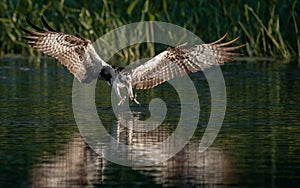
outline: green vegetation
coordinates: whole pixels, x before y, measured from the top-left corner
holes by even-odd
[[[299,16],[300,4],[297,0],[247,1],[246,0],[234,1],[217,0],[211,1],[182,1],[164,0],[160,1],[140,0],[128,0],[122,1],[112,0],[92,1],[59,0],[49,1],[27,0],[13,0],[15,1],[5,0],[0,3],[0,24],[1,28],[0,35],[0,55],[11,54],[20,54],[24,55],[33,54],[37,54],[37,52],[27,46],[19,37],[23,34],[18,27],[22,26],[26,26],[25,17],[29,17],[36,24],[40,23],[40,15],[45,15],[50,24],[58,30],[73,34],[77,33],[84,37],[90,38],[92,41],[105,33],[122,25],[139,21],[163,21],[172,23],[186,28],[201,37],[204,41],[208,42],[216,39],[228,31],[231,38],[237,35],[241,35],[241,39],[238,43],[248,43],[247,47],[244,52],[248,56],[260,56],[287,59],[300,57],[300,43],[299,26],[300,20]],[[122,51],[119,54],[122,58],[127,59],[131,57],[137,58],[141,55],[153,55],[155,51],[153,44],[138,44]]]

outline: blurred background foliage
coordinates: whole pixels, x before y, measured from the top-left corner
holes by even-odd
[[[281,0],[259,1],[235,0],[230,1],[220,0],[205,1],[201,0],[176,1],[172,0],[126,0],[122,1],[112,0],[91,0],[87,1],[63,0],[44,1],[36,0],[2,0],[0,3],[0,36],[1,40],[0,47],[0,56],[17,54],[26,55],[35,55],[40,54],[28,46],[20,38],[23,34],[19,28],[20,26],[27,27],[25,17],[29,18],[36,24],[40,24],[40,15],[45,15],[50,25],[60,31],[72,34],[79,34],[93,41],[107,32],[118,27],[123,25],[140,21],[163,21],[175,24],[184,27],[198,35],[204,41],[209,42],[215,40],[227,31],[229,32],[229,39],[241,34],[241,39],[238,44],[247,43],[247,47],[244,51],[245,56],[259,56],[286,59],[297,58],[299,59],[300,55],[299,15],[300,7],[298,0]],[[136,44],[123,50],[119,54],[123,59],[138,58],[141,56],[152,55],[160,50],[153,45]]]

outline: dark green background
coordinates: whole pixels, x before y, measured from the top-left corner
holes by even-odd
[[[239,43],[248,43],[247,48],[244,52],[246,56],[261,56],[285,59],[296,58],[300,56],[299,16],[300,4],[297,0],[249,1],[245,0],[223,1],[225,0],[200,1],[184,1],[164,0],[160,1],[140,0],[126,1],[108,0],[99,1],[95,0],[87,1],[60,0],[49,1],[27,0],[22,1],[16,0],[5,0],[0,2],[0,55],[13,54],[31,55],[36,53],[32,49],[28,48],[20,38],[22,34],[19,28],[21,26],[26,26],[25,17],[29,17],[34,23],[39,24],[41,15],[45,15],[48,20],[53,27],[60,31],[72,34],[78,33],[83,36],[93,41],[109,31],[123,25],[140,21],[163,21],[175,24],[188,29],[196,34],[205,42],[209,42],[215,40],[227,31],[229,32],[231,38],[241,34],[241,39]],[[119,53],[128,59],[128,53],[133,53],[137,59],[141,54],[149,55],[154,55],[155,49],[140,45],[136,45]],[[138,53],[136,49],[140,50]]]

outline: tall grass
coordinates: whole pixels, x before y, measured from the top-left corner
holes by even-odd
[[[211,1],[182,1],[164,0],[160,1],[140,0],[127,0],[123,1],[111,0],[101,0],[79,1],[71,0],[67,1],[61,0],[48,1],[28,0],[5,0],[0,3],[0,24],[1,28],[0,33],[0,56],[7,54],[37,55],[37,52],[28,47],[20,38],[23,34],[18,27],[22,26],[26,26],[25,17],[29,17],[36,24],[40,23],[40,15],[45,15],[50,24],[58,30],[72,34],[79,34],[84,37],[94,40],[109,31],[123,25],[139,21],[163,21],[172,23],[183,27],[193,32],[207,42],[217,39],[228,30],[230,39],[237,35],[241,35],[241,39],[238,43],[247,43],[247,47],[243,53],[249,56],[261,56],[288,59],[300,56],[299,18],[300,4],[297,0],[257,1],[248,1],[244,0],[236,1],[215,0]],[[119,56],[124,59],[134,59],[143,56],[154,55],[158,49],[152,44],[138,44],[120,51]]]

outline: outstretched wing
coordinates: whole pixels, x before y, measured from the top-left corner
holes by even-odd
[[[90,40],[77,36],[70,35],[55,31],[54,29],[49,26],[43,17],[41,18],[43,25],[49,30],[45,30],[39,27],[34,25],[28,18],[27,20],[28,24],[37,31],[32,31],[22,28],[20,28],[31,36],[23,36],[22,38],[27,40],[29,45],[38,50],[59,60],[79,81],[84,83],[88,83],[97,78],[103,66],[110,66],[103,61],[98,55],[95,51]]]
[[[227,35],[227,33],[217,41],[208,44],[204,44],[192,46],[180,46],[173,48],[169,48],[165,51],[159,54],[145,63],[137,67],[132,70],[130,70],[132,87],[138,89],[147,89],[152,88],[164,82],[176,77],[180,77],[189,73],[195,72],[206,69],[214,65],[221,65],[225,62],[232,61],[234,56],[239,56],[242,54],[231,52],[233,50],[240,49],[246,45],[234,46],[227,46],[237,41],[240,38],[238,37],[228,42],[220,43]]]

